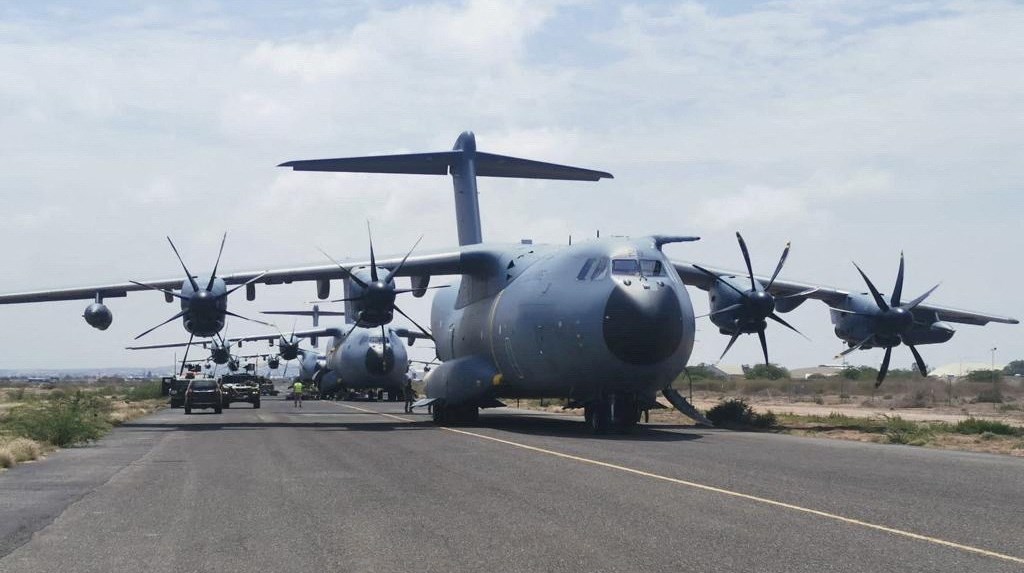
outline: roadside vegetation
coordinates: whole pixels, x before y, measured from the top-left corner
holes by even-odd
[[[0,468],[9,468],[19,463],[34,460],[58,448],[78,446],[98,440],[116,425],[149,413],[162,406],[166,401],[160,394],[160,382],[154,381],[129,383],[124,382],[99,385],[70,384],[31,386],[23,384],[0,387]]]

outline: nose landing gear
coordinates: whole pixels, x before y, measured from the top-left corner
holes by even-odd
[[[640,404],[635,395],[623,393],[612,393],[598,397],[584,406],[585,421],[594,434],[605,434],[611,431],[626,433],[634,429],[639,422],[642,414]]]

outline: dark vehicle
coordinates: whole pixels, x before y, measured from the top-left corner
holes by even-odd
[[[191,380],[185,392],[184,405],[185,414],[191,414],[192,408],[208,409],[212,408],[216,414],[222,413],[223,398],[223,394],[220,386],[216,380],[208,378],[198,378]]]
[[[266,378],[261,378],[260,383],[260,394],[264,396],[275,396],[279,395],[279,391],[274,385],[272,381]]]
[[[184,406],[186,391],[193,378],[190,374],[183,377],[162,378],[162,391],[165,387],[168,396],[171,408],[180,408]]]
[[[260,402],[261,396],[259,380],[256,376],[246,373],[239,374],[229,374],[221,377],[221,385],[223,393],[223,408],[230,408],[230,404],[236,402],[248,402],[256,409],[260,408]]]

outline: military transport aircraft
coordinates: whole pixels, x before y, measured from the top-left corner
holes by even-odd
[[[634,238],[610,238],[568,245],[483,244],[476,184],[477,176],[596,181],[612,176],[604,172],[479,152],[472,132],[461,133],[451,151],[411,154],[297,161],[281,164],[302,171],[398,173],[452,175],[459,247],[436,253],[375,260],[370,269],[388,269],[387,280],[351,281],[352,272],[366,268],[366,262],[227,274],[219,278],[227,285],[245,285],[251,299],[257,283],[316,281],[319,300],[328,299],[331,280],[341,279],[357,293],[350,300],[356,319],[368,326],[389,321],[395,300],[385,290],[394,286],[393,277],[409,276],[413,296],[423,296],[433,276],[449,275],[456,279],[453,288],[441,290],[433,299],[430,322],[440,364],[426,375],[426,393],[436,423],[473,423],[481,406],[493,405],[503,397],[561,397],[584,407],[586,421],[597,431],[635,426],[642,410],[652,405],[659,389],[675,404],[686,404],[670,385],[688,363],[694,341],[695,319],[686,284],[707,290],[716,314],[711,319],[731,337],[747,332],[764,332],[760,325],[777,312],[788,312],[809,298],[824,301],[831,309],[838,336],[857,347],[931,344],[950,339],[949,322],[983,325],[992,322],[1017,324],[1012,318],[926,304],[918,299],[904,305],[897,287],[889,303],[872,293],[873,308],[867,306],[863,294],[817,285],[762,277],[749,273],[750,289],[738,286],[737,272],[669,260],[661,249],[667,244],[692,241],[697,237],[656,235]],[[143,288],[172,289],[181,279],[139,286],[135,283],[0,295],[0,304],[112,297]],[[369,296],[380,291],[389,296]]]

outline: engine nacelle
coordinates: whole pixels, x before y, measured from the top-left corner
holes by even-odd
[[[87,323],[94,328],[101,330],[106,330],[112,323],[113,318],[112,313],[108,307],[101,303],[92,303],[84,310],[83,317]]]

